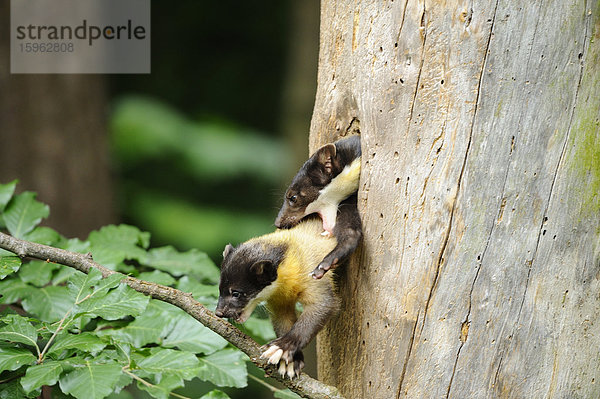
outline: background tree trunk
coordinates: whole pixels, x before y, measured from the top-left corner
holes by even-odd
[[[6,183],[17,178],[21,180],[18,189],[38,192],[41,201],[50,205],[51,213],[46,223],[68,237],[87,237],[89,231],[114,221],[113,195],[108,155],[106,117],[108,110],[105,77],[100,75],[46,74],[26,75],[10,74],[9,0],[0,0],[0,91],[0,183]]]
[[[323,1],[317,97],[311,127],[310,150],[357,129],[362,135],[363,167],[359,196],[365,234],[364,244],[339,280],[344,308],[319,337],[319,375],[325,382],[337,385],[348,398],[475,398],[502,397],[527,398],[600,397],[600,193],[600,32],[599,3],[585,0],[501,1]]]

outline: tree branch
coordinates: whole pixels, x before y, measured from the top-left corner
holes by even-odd
[[[195,300],[192,295],[173,288],[141,280],[131,277],[125,277],[123,281],[136,291],[176,306],[192,316],[201,323],[224,338],[243,352],[248,355],[252,362],[265,371],[266,375],[279,381],[302,397],[312,399],[344,399],[337,388],[327,385],[304,374],[293,380],[285,379],[278,374],[275,366],[266,364],[266,360],[259,358],[262,352],[259,345],[255,341],[228,322],[218,317],[204,306]],[[0,232],[0,248],[7,250],[14,253],[21,258],[28,257],[60,264],[74,268],[87,274],[91,268],[96,268],[106,277],[117,272],[106,268],[94,261],[90,254],[86,255],[18,239]]]

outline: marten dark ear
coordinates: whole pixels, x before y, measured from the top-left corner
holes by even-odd
[[[325,172],[329,175],[332,173],[333,164],[333,159],[336,155],[336,148],[334,144],[330,143],[330,144],[325,145],[320,148],[315,152],[317,161],[323,168]]]
[[[226,245],[223,252],[223,260],[225,260],[229,254],[233,251],[234,248],[230,243]]]
[[[250,268],[250,272],[256,275],[260,281],[270,282],[275,280],[277,276],[276,266],[269,260],[262,260],[254,263]]]

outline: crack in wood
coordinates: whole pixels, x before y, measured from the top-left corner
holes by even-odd
[[[418,313],[413,328],[409,344],[409,348],[404,362],[403,367],[398,386],[396,397],[398,399],[400,398],[403,383],[407,367],[414,343],[415,335],[420,313]]]
[[[413,116],[414,107],[419,89],[420,82],[424,61],[425,50],[427,35],[427,29],[425,26],[423,29],[424,33],[423,34],[423,41],[421,50],[421,54],[420,65],[419,69],[414,93],[410,108],[409,116],[406,133],[409,133],[411,124]],[[425,6],[425,0],[423,2],[423,12],[422,16],[424,16],[426,11]]]
[[[465,152],[465,156],[457,185],[457,191],[452,208],[450,218],[450,222],[448,230],[448,234],[445,239],[440,256],[440,262],[445,250],[451,227],[455,208],[459,193],[460,185],[466,165],[471,144],[477,111],[479,102],[486,63],[488,59],[488,55],[494,27],[499,0],[497,0],[494,9],[488,39],[483,57],[483,61],[481,67],[477,93],[476,96],[475,107],[473,115],[467,148]],[[452,385],[461,351],[466,341],[460,343],[456,356],[446,394],[447,399],[450,394]],[[471,297],[474,286],[480,272],[482,263],[480,263],[473,281],[469,295],[469,303],[468,312],[464,322],[470,322],[471,305],[472,301]],[[425,319],[430,302],[438,279],[440,263],[438,261],[438,268],[426,307],[424,318]],[[488,242],[489,244],[489,235]]]
[[[405,15],[408,3],[408,0],[406,0],[404,6],[402,17],[399,30],[396,39],[395,46],[397,49],[397,45],[399,42],[400,36],[403,28],[405,17]]]

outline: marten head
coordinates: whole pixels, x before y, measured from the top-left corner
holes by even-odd
[[[307,215],[306,210],[307,206],[318,198],[320,190],[330,183],[335,174],[339,173],[340,166],[339,162],[336,158],[336,146],[333,144],[327,144],[315,152],[304,164],[293,179],[285,194],[283,204],[275,221],[275,226],[279,228],[290,228],[298,224],[303,217]]]
[[[242,244],[235,248],[230,243],[224,248],[219,287],[219,298],[215,312],[217,316],[230,318],[241,323],[245,322],[257,305],[268,297],[268,288],[277,278],[277,268],[284,256],[286,250],[283,246],[271,244],[263,240],[255,239]]]

